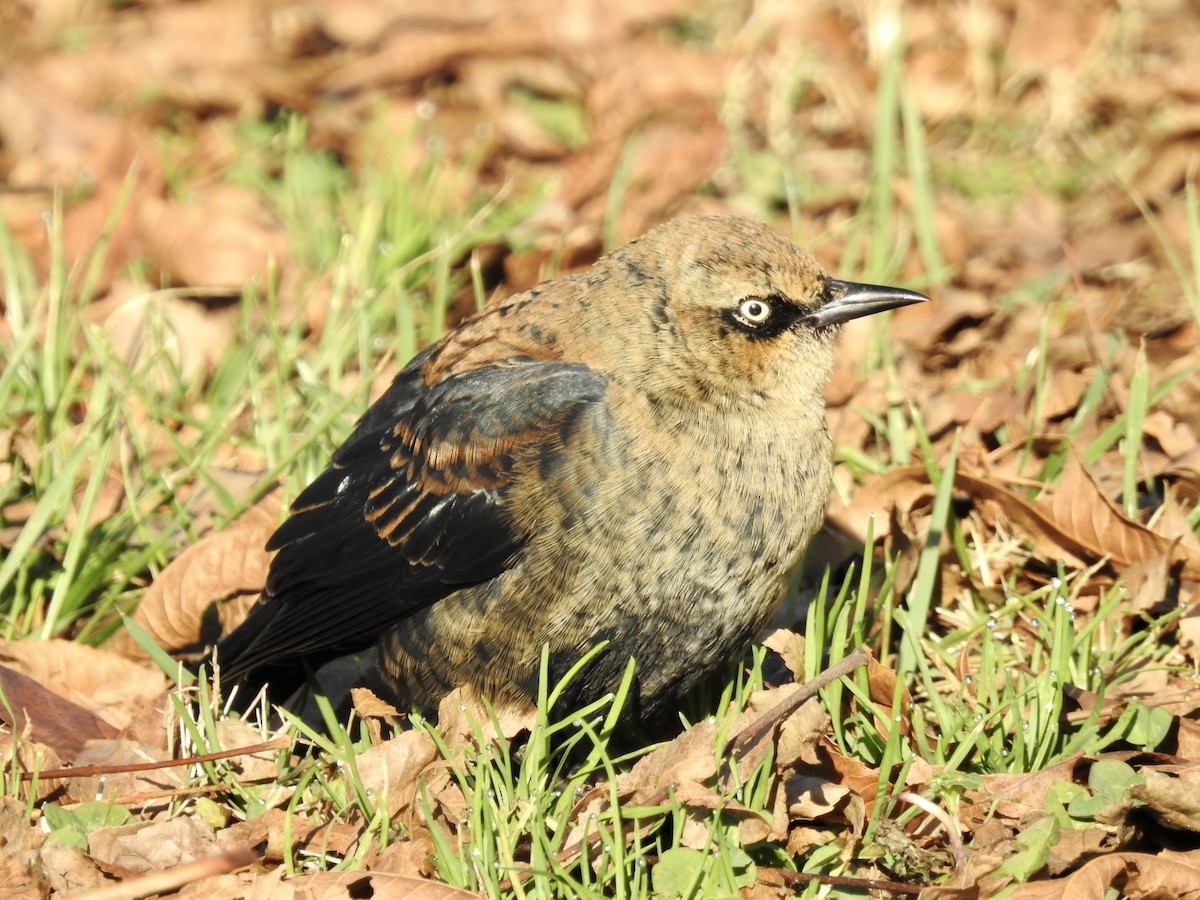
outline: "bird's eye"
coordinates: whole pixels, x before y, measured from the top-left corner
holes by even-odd
[[[726,307],[721,313],[721,318],[738,332],[753,340],[768,340],[776,338],[788,330],[804,314],[805,309],[781,295],[773,294],[747,297],[740,300],[737,306]]]
[[[742,301],[736,314],[745,324],[753,326],[761,325],[769,319],[772,311],[770,305],[761,298],[749,298]]]

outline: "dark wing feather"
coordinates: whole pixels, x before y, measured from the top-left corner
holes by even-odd
[[[277,550],[263,597],[240,626],[216,648],[224,678],[237,683],[259,668],[292,665],[303,655],[318,661],[371,647],[382,630],[462,586],[489,580],[503,571],[525,541],[504,510],[517,459],[543,459],[558,452],[581,418],[601,411],[605,391],[603,379],[584,365],[519,359],[449,377],[429,388],[420,377],[425,354],[413,360],[364,416],[323,473],[295,499],[290,516],[269,540],[268,549]]]

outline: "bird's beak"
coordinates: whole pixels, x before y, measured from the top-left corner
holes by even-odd
[[[928,297],[916,292],[897,288],[829,279],[827,283],[827,302],[802,320],[809,324],[820,327],[842,324],[853,319],[912,304],[928,301]]]

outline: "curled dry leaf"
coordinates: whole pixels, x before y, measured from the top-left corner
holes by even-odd
[[[1147,415],[1143,424],[1143,433],[1157,444],[1168,457],[1176,462],[1192,453],[1194,457],[1200,457],[1200,443],[1192,429],[1186,422],[1181,422],[1163,410],[1155,410]]]
[[[804,670],[804,659],[805,645],[803,636],[787,628],[776,628],[761,638],[760,643],[770,650],[779,655],[783,663],[794,679],[802,679]]]
[[[1180,564],[1184,578],[1200,580],[1200,554],[1183,534],[1166,536],[1126,517],[1106,496],[1072,449],[1068,454],[1061,482],[1047,498],[1031,503],[1000,480],[961,469],[955,472],[955,488],[976,502],[992,503],[998,516],[1007,518],[1021,533],[1032,539],[1035,553],[1051,559],[1064,559],[1080,568],[1106,558],[1121,567],[1146,562],[1162,556]],[[865,540],[867,523],[872,513],[890,508],[911,508],[933,492],[924,466],[906,466],[894,470],[865,484],[850,506],[831,512],[830,518],[847,533]],[[876,540],[885,533],[881,517],[875,516],[873,533]]]
[[[401,714],[394,705],[382,699],[367,687],[355,687],[351,689],[352,703],[356,713],[363,719],[399,719]]]
[[[1097,857],[1066,877],[1047,881],[1035,881],[1015,886],[1004,895],[1009,900],[1073,900],[1077,898],[1099,898],[1109,896],[1110,889],[1117,889],[1124,897],[1169,897],[1175,900],[1200,900],[1200,854],[1164,852],[1159,854],[1128,852],[1111,853]],[[947,898],[980,896],[977,886],[961,892],[942,895]]]
[[[786,781],[786,791],[788,799],[787,811],[790,818],[810,822],[817,822],[851,802],[850,798],[854,796],[858,801],[858,808],[862,809],[862,800],[846,786],[830,782],[826,777],[805,772],[795,772]]]
[[[837,528],[860,543],[866,542],[869,530],[876,541],[889,533],[889,510],[909,511],[919,502],[931,497],[933,492],[924,468],[919,466],[904,466],[869,480],[856,492],[853,502],[846,506],[832,506],[827,517]]]
[[[1183,564],[1184,573],[1193,580],[1200,579],[1200,556],[1192,548],[1179,544],[1176,539],[1159,534],[1127,518],[1101,490],[1074,450],[1070,447],[1060,483],[1047,502],[1037,504],[1050,521],[1069,541],[1074,541],[1094,559],[1108,555],[1117,563],[1124,565],[1146,561],[1160,555],[1166,555]]]
[[[269,495],[247,511],[229,527],[205,538],[185,551],[164,569],[146,591],[132,619],[170,653],[195,652],[214,642],[239,622],[265,583],[271,557],[264,547],[278,522],[279,500],[275,495]]]
[[[1188,768],[1174,776],[1153,770],[1144,772],[1145,783],[1131,786],[1130,793],[1132,797],[1145,803],[1156,819],[1168,827],[1181,831],[1200,832],[1200,768]]]
[[[679,781],[703,782],[715,775],[717,771],[713,748],[715,728],[711,722],[703,721],[684,732],[666,745],[655,750],[639,759],[629,772],[618,777],[618,787],[622,792],[638,790],[652,792]]]
[[[356,684],[350,687],[350,695],[353,709],[366,725],[371,738],[371,746],[377,746],[382,742],[385,725],[394,727],[402,717],[400,711],[390,703],[381,698],[368,687]]]
[[[744,843],[753,843],[764,840],[781,840],[786,836],[783,819],[746,806],[704,785],[684,780],[672,786],[675,801],[686,810],[686,817],[680,841],[681,845],[694,849],[708,850],[712,845],[712,829],[710,820],[712,813],[719,811],[723,821],[735,823],[739,830],[739,839]]]

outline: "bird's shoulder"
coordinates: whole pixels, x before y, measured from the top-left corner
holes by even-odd
[[[527,538],[506,509],[506,500],[517,479],[551,465],[578,433],[605,428],[605,379],[586,365],[524,353],[504,353],[476,366],[441,366],[444,353],[461,353],[462,344],[447,342],[415,358],[364,416],[326,468],[296,499],[290,516],[272,537],[268,548],[279,551],[271,570],[268,593],[284,598],[353,581],[385,580],[401,605],[426,603],[454,587],[495,577]]]

